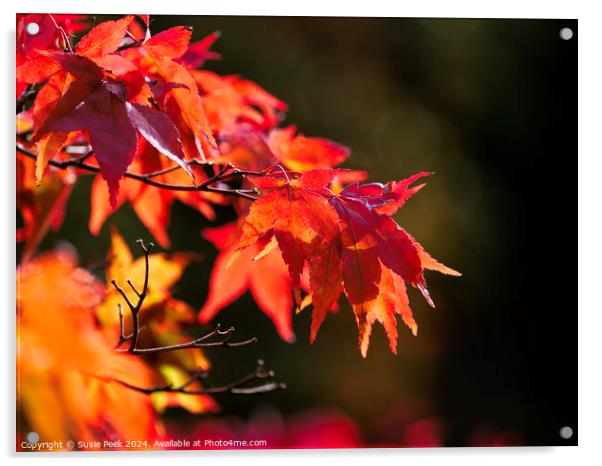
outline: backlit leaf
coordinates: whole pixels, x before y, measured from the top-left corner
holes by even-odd
[[[134,17],[130,15],[115,21],[108,21],[101,23],[95,27],[79,41],[76,49],[76,53],[90,58],[103,56],[113,52],[119,47],[128,28]]]

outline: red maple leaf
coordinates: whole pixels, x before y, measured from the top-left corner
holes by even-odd
[[[241,232],[239,227],[234,222],[223,226],[204,230],[203,236],[221,250],[215,262],[211,275],[209,296],[199,313],[199,319],[201,323],[205,323],[212,319],[221,309],[234,301],[249,289],[259,307],[274,323],[280,336],[287,341],[294,341],[295,336],[292,328],[292,303],[289,274],[277,248],[272,250],[257,260],[253,260],[258,251],[256,247],[249,247],[235,259],[229,263],[231,256]]]
[[[348,158],[350,151],[348,148],[324,138],[311,137],[307,137],[301,134],[295,135],[297,128],[293,125],[283,129],[274,129],[270,134],[268,139],[270,147],[278,160],[292,170],[301,172],[319,168],[328,168],[336,166],[343,162]]]
[[[199,68],[208,60],[213,60],[220,59],[221,55],[213,51],[209,50],[212,45],[219,38],[220,32],[213,32],[201,40],[189,45],[187,50],[177,61],[187,67],[192,68]]]
[[[50,115],[39,132],[86,130],[88,134],[95,157],[99,164],[101,172],[109,187],[111,205],[116,206],[119,181],[133,160],[137,145],[137,131],[161,153],[179,164],[193,176],[183,158],[178,132],[169,118],[163,113],[141,105],[124,101],[125,86],[117,82],[103,81],[92,94],[70,111],[62,115]]]
[[[253,178],[253,182],[262,190],[262,195],[252,206],[243,224],[243,232],[235,253],[240,253],[253,244],[261,255],[277,243],[289,271],[292,286],[298,303],[300,298],[300,278],[306,263],[309,268],[309,293],[313,304],[311,340],[315,339],[316,334],[328,311],[344,291],[353,309],[359,331],[359,344],[362,354],[366,355],[372,324],[376,319],[384,324],[392,351],[396,352],[397,334],[395,317],[398,313],[415,334],[417,329],[405,294],[405,282],[419,289],[429,304],[434,306],[427,290],[422,270],[431,269],[454,275],[460,275],[432,259],[413,238],[387,215],[396,211],[417,189],[408,186],[423,173],[404,181],[387,185],[353,185],[337,194],[328,188],[337,175],[338,170],[324,169],[301,174],[293,172],[273,172],[266,176]]]

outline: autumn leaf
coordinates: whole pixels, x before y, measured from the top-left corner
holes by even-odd
[[[45,123],[43,127],[46,131],[62,131],[85,130],[89,133],[90,141],[93,148],[95,157],[99,164],[101,171],[109,187],[111,205],[116,206],[119,181],[132,161],[136,148],[137,138],[135,128],[130,121],[126,107],[123,101],[107,85],[101,85],[88,98],[66,115]]]
[[[360,185],[357,183],[353,183],[347,186],[341,193],[344,197],[362,202],[368,207],[381,214],[392,215],[396,213],[405,203],[408,199],[425,186],[425,184],[411,186],[414,182],[423,177],[433,174],[429,172],[421,172],[401,181],[388,183],[384,185],[380,183],[372,183]]]
[[[292,170],[301,172],[313,169],[326,168],[337,166],[347,159],[350,153],[349,149],[324,138],[306,137],[301,134],[295,135],[296,131],[296,126],[290,126],[283,129],[274,129],[269,136],[269,145],[279,161],[284,164]]]
[[[116,208],[119,181],[133,160],[137,146],[137,131],[161,153],[177,163],[192,177],[194,176],[183,159],[178,132],[169,118],[163,113],[144,106],[123,101],[122,96],[124,89],[119,83],[104,82],[85,100],[69,112],[59,117],[47,118],[40,132],[87,130],[95,157],[99,164],[100,170],[108,185],[110,196],[110,204]]]
[[[129,119],[132,124],[156,150],[178,164],[193,180],[194,176],[187,163],[183,160],[184,156],[181,147],[181,141],[177,129],[171,120],[163,113],[146,106],[126,102],[125,106]]]
[[[204,161],[216,146],[216,142],[214,138],[205,113],[201,97],[198,91],[197,85],[187,69],[170,58],[152,52],[148,52],[152,58],[159,76],[169,83],[175,84],[179,86],[173,86],[161,96],[156,95],[157,99],[162,107],[170,116],[176,125],[183,143],[183,149],[189,159],[199,157]]]
[[[64,53],[52,51],[43,51],[42,55],[50,58],[56,62],[60,67],[61,69],[70,73],[76,78],[92,82],[100,83],[104,77],[103,70],[92,60],[82,55],[78,55],[70,53]]]
[[[257,247],[259,256],[276,241],[289,272],[298,305],[300,277],[305,266],[309,266],[309,292],[313,306],[311,336],[312,342],[327,313],[343,291],[351,305],[358,325],[360,351],[366,356],[372,324],[379,320],[385,327],[392,351],[396,352],[397,334],[395,315],[399,315],[415,334],[417,330],[405,291],[405,282],[420,290],[429,304],[434,306],[426,287],[423,270],[431,269],[454,275],[460,274],[431,258],[417,242],[388,216],[379,212],[394,213],[418,188],[410,188],[411,183],[426,174],[419,174],[400,182],[383,185],[372,184],[364,185],[354,184],[337,194],[328,188],[341,171],[329,169],[311,170],[303,174],[274,170],[265,176],[251,178],[263,194],[252,206],[243,224],[243,232],[231,260],[239,260],[237,255],[251,246]]]
[[[282,253],[282,257],[288,268],[291,279],[291,284],[297,304],[301,303],[300,290],[300,280],[307,256],[327,255],[330,242],[338,236],[338,230],[336,213],[325,197],[318,194],[312,189],[317,181],[310,176],[302,175],[290,179],[286,173],[255,178],[253,182],[265,192],[251,207],[242,227],[242,235],[236,251],[241,251],[253,244],[258,243],[260,253],[270,243],[271,237],[275,237]]]
[[[203,94],[203,103],[209,120],[214,130],[225,130],[234,124],[240,122],[248,122],[262,129],[273,128],[278,122],[278,113],[287,110],[286,104],[267,92],[251,81],[243,80],[236,76],[227,76],[223,77],[208,71],[190,71]]]
[[[37,56],[37,57],[27,60],[17,66],[16,73],[16,81],[31,84],[38,84],[43,82],[62,70],[60,63],[55,60],[50,56]]]
[[[221,155],[215,161],[221,163],[230,163],[242,170],[260,171],[265,169],[277,162],[276,158],[268,145],[264,134],[254,126],[248,123],[238,124],[220,132],[220,144],[219,146]]]
[[[398,335],[396,318],[396,314],[400,315],[403,321],[411,331],[413,335],[417,335],[418,328],[413,316],[403,279],[381,263],[381,271],[379,285],[379,293],[373,305],[366,314],[365,321],[360,329],[359,344],[360,350],[364,358],[367,353],[373,324],[376,320],[384,326],[388,339],[391,352],[397,355],[397,341]]]
[[[72,80],[68,73],[56,73],[40,91],[32,109],[32,113],[34,128],[40,128],[47,117],[49,112],[56,104],[66,92]],[[66,141],[69,133],[67,132],[50,132],[42,137],[36,146],[38,154],[36,159],[35,178],[38,185],[41,181],[49,161],[57,155]]]
[[[223,226],[204,230],[203,236],[214,244],[220,251],[211,272],[209,295],[199,314],[199,321],[206,324],[222,309],[236,300],[248,289],[259,307],[274,323],[280,336],[287,341],[294,341],[295,336],[292,328],[292,303],[289,274],[277,247],[257,260],[252,259],[259,253],[255,245],[248,248],[232,262],[228,264],[241,232],[239,227],[232,223]]]
[[[208,60],[213,60],[220,59],[221,55],[213,51],[209,50],[214,43],[219,37],[219,32],[213,32],[201,40],[189,45],[189,46],[185,53],[177,61],[187,67],[192,68],[199,68]]]
[[[146,106],[152,100],[153,96],[150,85],[147,81],[145,76],[137,66],[121,55],[115,54],[110,54],[101,57],[93,58],[94,63],[101,67],[107,74],[124,85],[128,102],[141,104]]]
[[[33,111],[35,126],[35,132],[32,141],[35,142],[48,133],[49,129],[44,125],[51,124],[67,115],[71,112],[95,91],[100,87],[99,82],[91,82],[84,80],[75,80],[67,74],[62,76],[57,74],[42,88],[34,104]]]
[[[51,132],[42,138],[36,145],[38,153],[36,160],[35,178],[38,185],[41,181],[45,170],[49,161],[58,154],[66,141],[69,134],[69,132],[56,131],[58,132]]]
[[[21,259],[22,263],[28,262],[39,244],[49,230],[57,230],[62,224],[64,217],[66,203],[70,196],[73,186],[73,179],[69,176],[62,176],[58,172],[47,177],[39,184],[34,185],[34,161],[22,157],[17,159],[17,204],[25,226],[17,231],[17,241],[24,241],[25,243]]]
[[[79,41],[75,53],[91,58],[98,57],[112,53],[119,47],[128,28],[134,17],[130,15],[115,21],[108,21],[101,23],[95,27]]]
[[[172,58],[179,58],[187,51],[192,33],[192,27],[178,26],[157,33],[144,42],[145,49],[154,54],[160,56]]]
[[[44,52],[42,57],[56,63],[50,65],[45,62],[41,64],[36,76],[27,76],[34,71],[22,70],[23,78],[35,83],[52,75],[48,84],[43,87],[39,97],[36,140],[43,139],[37,175],[39,180],[48,161],[57,154],[61,147],[61,136],[47,133],[77,130],[87,130],[96,158],[109,187],[111,204],[115,207],[119,180],[131,162],[136,145],[136,130],[163,154],[177,163],[193,178],[192,174],[183,158],[182,143],[176,127],[166,114],[136,103],[125,102],[126,90],[130,92],[137,86],[139,91],[145,82],[131,75],[142,76],[128,69],[129,63],[108,55],[117,49],[133,17],[129,16],[120,20],[103,23],[95,28],[80,41],[75,54],[55,52]],[[106,81],[103,69],[90,59],[95,59],[107,67],[117,64],[124,81]],[[74,83],[70,76],[77,78]]]

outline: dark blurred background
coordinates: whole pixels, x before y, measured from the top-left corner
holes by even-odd
[[[382,327],[376,324],[367,360],[357,350],[357,331],[352,312],[343,299],[340,313],[328,316],[314,345],[309,345],[309,312],[294,318],[297,341],[290,345],[279,339],[270,320],[258,309],[248,294],[220,313],[215,321],[236,327],[240,336],[259,336],[257,347],[209,353],[218,379],[228,380],[248,371],[258,356],[267,359],[289,390],[254,398],[220,397],[223,416],[253,417],[262,412],[279,412],[285,417],[312,409],[335,410],[356,421],[364,443],[403,445],[408,423],[427,419],[440,443],[451,446],[501,443],[534,445],[577,444],[577,417],[576,215],[577,109],[577,20],[508,20],[158,16],[150,26],[155,32],[174,25],[193,25],[195,41],[216,30],[223,34],[214,47],[224,58],[204,66],[221,74],[239,74],[256,82],[290,105],[285,124],[295,123],[305,135],[329,137],[352,148],[352,155],[345,167],[369,170],[371,181],[397,180],[423,170],[436,172],[423,190],[398,213],[397,220],[438,259],[463,273],[461,279],[429,273],[426,278],[438,309],[431,310],[420,296],[410,290],[411,303],[420,331],[416,338],[400,323],[399,356],[390,354]],[[80,181],[71,197],[63,230],[44,239],[43,250],[65,239],[78,247],[82,262],[104,258],[109,245],[108,224],[113,223],[128,240],[150,236],[128,205],[112,216],[96,239],[87,229],[91,177]],[[209,276],[216,251],[199,233],[211,224],[183,204],[174,205],[169,233],[176,250],[200,252],[205,260],[189,266],[174,295],[200,308],[206,297]],[[176,411],[169,414],[192,429],[198,418]],[[569,425],[576,434],[569,440],[560,438],[559,429]],[[559,30],[569,26],[575,34],[571,40],[561,40]],[[217,210],[224,223],[233,218],[230,209]]]

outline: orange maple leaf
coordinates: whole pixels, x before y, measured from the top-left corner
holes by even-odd
[[[67,252],[45,253],[18,268],[17,275],[17,314],[18,344],[17,367],[19,386],[17,391],[18,405],[30,428],[39,433],[41,438],[64,441],[75,438],[83,441],[109,438],[129,439],[136,438],[153,440],[157,436],[159,427],[149,397],[129,389],[111,380],[118,379],[137,385],[151,384],[151,373],[139,358],[114,352],[114,343],[108,340],[96,323],[94,309],[103,298],[103,286],[85,270],[77,268],[75,258]]]

